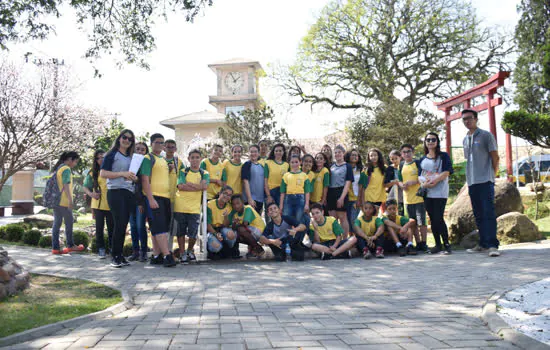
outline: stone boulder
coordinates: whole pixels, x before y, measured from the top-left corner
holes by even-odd
[[[460,243],[460,245],[463,249],[467,249],[474,248],[478,243],[479,245],[479,232],[480,231],[476,230],[471,232],[463,237]]]
[[[526,242],[530,242],[542,239],[543,235],[539,231],[537,225],[530,220],[528,216],[518,212],[510,212],[497,218],[497,237],[502,244],[508,244]]]
[[[463,237],[468,234],[477,229],[468,191],[467,185],[465,184],[454,202],[448,211],[447,221],[451,242],[456,244],[460,243]],[[495,208],[497,217],[510,212],[518,212],[523,213],[524,208],[520,194],[516,187],[511,183],[503,181],[498,181],[495,185]]]
[[[28,288],[30,281],[30,274],[21,267],[15,260],[8,256],[8,252],[1,247],[0,248],[0,299],[16,294],[17,292]]]
[[[52,215],[44,214],[34,214],[36,215],[31,215],[24,218],[24,222],[27,223],[31,224],[36,227],[40,229],[44,229],[51,228],[53,225],[53,221],[54,219]]]

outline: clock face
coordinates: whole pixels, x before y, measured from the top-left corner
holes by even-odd
[[[226,86],[234,95],[237,94],[244,84],[244,80],[243,76],[241,72],[230,72],[226,75],[225,80],[225,84]]]

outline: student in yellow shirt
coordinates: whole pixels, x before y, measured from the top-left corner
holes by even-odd
[[[312,205],[311,210],[312,218],[310,226],[310,238],[312,242],[311,249],[314,251],[321,253],[321,260],[329,260],[336,257],[349,258],[351,257],[351,252],[349,251],[356,243],[355,236],[349,239],[341,239],[344,232],[342,227],[334,217],[330,216],[325,216],[323,207],[318,202]]]
[[[419,177],[422,171],[420,161],[414,159],[414,149],[412,145],[408,144],[403,144],[400,149],[404,161],[400,166],[398,174],[401,182],[401,187],[403,188],[404,202],[407,214],[410,218],[416,221],[416,226],[413,232],[416,243],[416,250],[428,253],[429,249],[426,242],[427,238],[426,213],[423,197],[418,196],[417,192],[420,186]]]
[[[189,168],[181,168],[178,175],[176,199],[174,207],[174,218],[177,223],[178,230],[177,235],[178,243],[181,254],[180,260],[182,264],[187,264],[191,261],[197,261],[193,251],[200,223],[200,217],[203,191],[207,190],[209,179],[209,173],[200,168],[201,154],[199,150],[193,149],[188,153]],[[188,236],[188,243],[187,250],[185,250],[185,237]]]
[[[237,232],[238,238],[238,242],[246,244],[249,246],[249,252],[246,257],[261,257],[265,252],[261,245],[258,242],[265,228],[265,224],[260,215],[249,205],[245,205],[242,196],[238,194],[233,194],[231,198],[232,210],[227,219],[225,226],[231,225],[232,229]]]
[[[345,162],[351,165],[353,173],[354,179],[349,189],[348,194],[348,201],[347,216],[350,228],[353,232],[353,225],[355,220],[358,216],[361,209],[361,201],[357,198],[359,198],[362,191],[360,191],[360,178],[363,168],[362,159],[357,149],[353,149],[347,152],[344,157]]]
[[[207,190],[208,200],[213,199],[220,191],[223,184],[222,177],[224,165],[221,159],[223,152],[223,146],[217,144],[212,147],[210,158],[203,159],[200,165],[200,168],[207,171],[210,176],[210,183]]]
[[[290,158],[290,172],[285,173],[282,179],[280,191],[281,191],[280,203],[282,203],[280,208],[283,213],[283,215],[293,217],[296,221],[301,222],[305,212],[309,212],[310,182],[308,176],[300,170],[300,160],[298,156],[295,155]]]
[[[286,149],[284,145],[280,143],[274,145],[270,152],[264,167],[264,174],[267,181],[265,182],[266,204],[274,202],[280,207],[280,188],[283,176],[289,169],[289,165],[286,161]]]
[[[386,202],[386,215],[382,217],[386,231],[385,230],[386,239],[384,245],[384,249],[389,252],[398,252],[400,256],[411,255],[416,255],[417,253],[412,243],[413,232],[416,225],[415,220],[397,214],[398,209],[396,201],[392,199]]]
[[[170,139],[165,141],[165,158],[168,165],[169,170],[170,188],[170,197],[172,213],[174,205],[177,188],[177,181],[179,170],[183,166],[182,161],[174,154],[177,150],[177,146],[175,140]],[[177,234],[177,223],[176,225],[173,216],[171,219],[170,226],[168,244],[169,242],[169,250],[172,251],[173,243],[173,239]],[[134,254],[129,261],[136,260],[137,256],[135,251]]]
[[[91,199],[91,207],[94,215],[95,221],[96,236],[95,237],[98,250],[98,255],[100,259],[106,259],[106,248],[104,240],[104,228],[106,223],[108,234],[109,246],[112,246],[112,239],[114,224],[107,199],[107,184],[106,179],[99,176],[100,169],[104,159],[105,151],[100,149],[94,152],[93,157],[93,165],[86,177],[83,186],[83,190]]]
[[[259,142],[259,163],[263,166],[265,166],[265,163],[267,160],[269,152],[269,141],[264,139]]]
[[[315,179],[315,173],[313,170],[314,164],[315,166],[315,161],[314,157],[310,154],[305,154],[302,158],[301,160],[302,164],[301,168],[303,172],[307,175],[310,183],[310,197],[309,204],[311,204],[311,193],[313,190],[313,186]]]
[[[318,153],[315,157],[315,162],[313,167],[313,171],[315,175],[312,184],[312,192],[310,196],[310,203],[320,203],[327,211],[327,198],[328,188],[330,184],[330,163],[327,155],[323,153]]]
[[[231,150],[232,158],[224,162],[224,168],[222,174],[222,181],[224,185],[228,185],[233,188],[234,194],[242,194],[242,181],[241,177],[242,165],[241,158],[243,149],[241,145],[234,145]]]
[[[387,195],[384,184],[386,168],[381,151],[375,148],[371,148],[368,153],[368,164],[366,170],[362,171],[359,187],[360,192],[364,195],[360,198],[361,204],[365,202],[369,202],[373,203],[380,208],[385,201]]]
[[[355,237],[357,240],[357,247],[360,252],[362,252],[364,259],[369,259],[375,256],[378,258],[384,258],[384,224],[382,219],[377,217],[377,208],[373,203],[365,202],[362,207],[362,211],[363,215],[357,218],[354,222],[353,229],[355,233]]]
[[[210,200],[207,205],[207,222],[208,236],[207,247],[209,259],[216,260],[227,256],[238,257],[238,253],[237,234],[231,228],[228,222],[226,219],[232,210],[230,201],[233,194],[233,191],[231,187],[226,185],[222,187],[217,198]],[[232,252],[229,254],[223,254],[223,248]]]
[[[73,206],[73,182],[71,169],[77,165],[80,159],[79,153],[72,151],[67,152],[63,152],[58,161],[54,167],[55,171],[52,175],[56,177],[58,187],[61,194],[59,204],[53,208],[54,216],[54,220],[52,228],[52,254],[66,254],[75,251],[81,251],[85,248],[81,245],[75,246],[73,242],[73,216],[72,212]],[[61,225],[64,221],[65,225],[66,247],[60,251],[59,240],[59,233]]]

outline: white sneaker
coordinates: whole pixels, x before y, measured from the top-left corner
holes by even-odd
[[[497,257],[501,255],[501,254],[498,250],[498,248],[492,247],[488,249],[489,254],[488,252],[489,257]]]
[[[467,250],[468,253],[477,253],[486,252],[487,250],[487,249],[482,247],[478,245],[477,244],[474,248],[468,249]]]

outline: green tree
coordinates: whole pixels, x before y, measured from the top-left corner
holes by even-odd
[[[516,86],[515,101],[520,108],[532,113],[538,113],[548,111],[550,106],[550,3],[546,0],[522,0],[517,9],[521,14],[515,30],[515,40],[519,54],[517,59],[513,77]]]
[[[298,103],[327,104],[334,108],[355,110],[359,116],[348,127],[353,130],[357,123],[365,125],[385,125],[375,113],[379,105],[396,96],[408,106],[417,107],[429,99],[444,99],[474,84],[486,80],[489,74],[507,66],[505,56],[510,52],[506,38],[496,35],[488,28],[483,27],[471,4],[464,0],[359,0],[334,1],[327,5],[302,41],[294,64],[281,72],[275,74],[281,85]],[[421,118],[427,114],[419,110],[416,117]],[[365,140],[353,138],[356,144]],[[422,135],[413,135],[416,139]]]
[[[533,145],[545,148],[550,148],[550,114],[534,113],[530,113],[525,110],[523,110],[505,112],[501,124],[505,132],[517,137],[521,138]]]
[[[264,106],[255,110],[246,109],[238,115],[233,113],[226,115],[226,126],[218,128],[218,135],[222,141],[226,149],[236,144],[241,144],[244,148],[252,144],[256,144],[261,140],[265,139],[283,143],[290,144],[290,139],[285,129],[279,126],[275,120],[275,116],[273,111],[270,107]]]
[[[206,7],[212,5],[214,0],[83,0],[63,1],[59,0],[1,0],[0,5],[0,48],[4,49],[8,48],[8,42],[23,41],[29,39],[46,39],[55,29],[54,22],[47,16],[61,17],[62,11],[75,10],[78,27],[87,33],[91,43],[84,56],[94,59],[118,50],[122,55],[125,62],[149,68],[144,57],[155,49],[155,38],[152,32],[152,27],[157,19],[162,18],[167,19],[169,13],[184,13],[187,21],[191,21]]]

